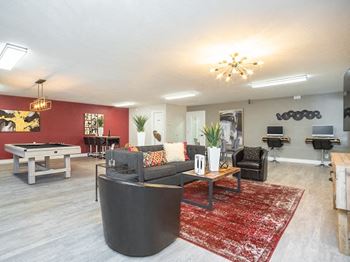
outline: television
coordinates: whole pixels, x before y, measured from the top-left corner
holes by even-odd
[[[283,126],[268,126],[267,129],[267,135],[270,136],[283,136],[284,132],[283,134]]]
[[[313,126],[312,127],[312,136],[321,137],[333,137],[334,135],[334,131],[333,126],[329,125],[325,125],[321,126],[322,125],[317,126],[315,125]]]

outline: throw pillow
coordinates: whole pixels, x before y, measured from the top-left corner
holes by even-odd
[[[190,159],[190,158],[188,154],[187,147],[187,142],[183,142],[184,148],[184,153],[185,161],[191,160]]]
[[[243,153],[244,155],[243,159],[245,160],[252,161],[259,161],[260,159],[260,157],[261,147],[244,147]]]
[[[143,155],[143,161],[144,167],[147,167],[158,166],[166,164],[167,162],[165,155],[165,151],[163,150],[159,151],[154,151],[144,152]]]
[[[184,146],[185,145],[181,142],[179,143],[164,143],[164,145],[163,146],[166,153],[166,156],[167,162],[180,161],[185,161]]]
[[[129,146],[128,149],[128,151],[133,152],[139,152],[138,148],[135,146]]]

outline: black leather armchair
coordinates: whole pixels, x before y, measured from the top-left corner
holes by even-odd
[[[103,226],[105,240],[110,248],[124,255],[138,257],[142,257],[152,255],[157,253],[172,243],[178,236],[179,232],[180,206],[182,194],[182,188],[177,186],[171,186],[167,185],[135,183],[117,180],[101,175],[99,178],[99,187]]]
[[[260,181],[264,181],[267,179],[268,157],[268,151],[264,149],[261,149],[260,154],[260,160],[258,161],[250,161],[244,160],[244,149],[239,149],[241,150],[235,151],[232,155],[232,162],[233,166],[242,168],[241,169],[241,177],[247,179],[257,180]]]

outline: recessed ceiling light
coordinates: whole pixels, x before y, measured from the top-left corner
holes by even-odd
[[[122,102],[114,104],[115,107],[128,107],[133,106],[137,103],[134,102],[129,101],[125,102]]]
[[[26,48],[7,43],[2,51],[0,55],[0,69],[11,70],[23,56],[27,53],[28,49]]]
[[[163,98],[167,100],[173,100],[186,98],[193,97],[199,94],[197,93],[199,92],[193,91],[190,92],[186,92],[176,93],[167,95],[166,94]]]
[[[270,79],[270,80],[259,81],[253,82],[250,84],[252,88],[258,88],[271,86],[282,85],[287,84],[300,82],[307,81],[309,77],[309,75],[299,75],[297,76],[291,76],[283,78]]]

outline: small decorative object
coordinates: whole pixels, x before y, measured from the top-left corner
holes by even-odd
[[[135,115],[133,118],[134,123],[137,129],[137,140],[138,146],[144,146],[145,144],[145,125],[148,120],[148,117],[146,116],[139,115]]]
[[[224,143],[226,148],[231,148],[234,150],[238,149],[238,148],[243,146],[243,109],[235,109],[231,110],[221,111],[219,112],[221,131],[221,139],[222,139]]]
[[[23,111],[9,110],[1,110],[0,108],[0,132],[36,132],[40,131],[40,113],[38,112]]]
[[[230,55],[229,61],[226,60],[222,60],[224,61],[218,63],[214,68],[210,69],[210,72],[214,72],[218,73],[216,79],[220,79],[224,77],[226,82],[229,82],[234,74],[238,74],[244,79],[246,79],[255,72],[250,68],[260,65],[264,64],[263,63],[262,61],[254,62],[248,61],[247,57],[241,57],[238,53],[234,53]]]
[[[97,122],[100,118],[104,119],[104,115],[103,114],[91,113],[85,113],[84,118],[84,134],[87,135],[98,135],[98,122]]]
[[[288,120],[292,118],[293,119],[297,121],[299,121],[305,118],[309,120],[315,119],[321,119],[322,117],[319,111],[318,110],[312,111],[307,110],[297,111],[290,110],[290,111],[282,113],[283,114],[277,113],[276,116],[278,120]]]
[[[101,117],[97,118],[98,134],[98,136],[103,136],[104,130],[104,119],[102,115]]]
[[[206,166],[205,156],[200,154],[196,154],[195,157],[195,165],[194,170],[195,168],[195,173],[199,175],[203,175],[205,174],[205,170]]]
[[[211,126],[205,126],[202,131],[203,133],[206,137],[208,144],[208,149],[207,147],[208,152],[208,156],[209,168],[210,171],[219,171],[220,157],[221,150],[220,147],[221,142],[220,138],[221,134],[221,128],[219,123],[215,123],[217,124],[211,124]]]
[[[47,81],[43,79],[40,79],[36,81],[35,84],[37,84],[37,99],[30,103],[30,111],[34,111],[37,112],[50,110],[52,107],[52,101],[46,99],[44,95],[44,92],[43,83]]]
[[[153,134],[154,138],[159,142],[161,142],[161,134],[159,133],[155,130],[154,129]]]

